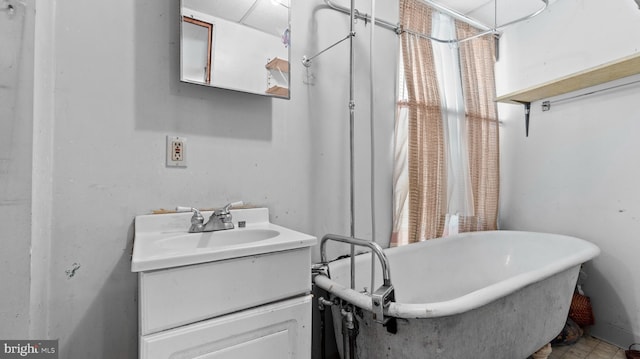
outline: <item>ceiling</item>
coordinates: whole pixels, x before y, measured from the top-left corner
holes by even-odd
[[[194,10],[227,20],[239,23],[276,36],[281,36],[289,24],[289,0],[182,0],[182,6]]]

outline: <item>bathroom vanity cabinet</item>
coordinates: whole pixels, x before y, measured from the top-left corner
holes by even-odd
[[[170,228],[161,226],[151,231],[144,232],[147,220],[156,222],[159,218],[136,218],[136,239],[131,268],[139,274],[139,347],[141,359],[183,358],[241,358],[306,359],[311,357],[311,247],[317,240],[313,237],[268,223],[268,212],[261,213],[267,217],[255,221],[257,213],[241,213],[233,210],[234,221],[245,220],[247,227],[225,231],[195,234],[179,234]],[[189,224],[190,215],[176,214],[184,217],[169,219],[171,223]],[[165,254],[170,262],[157,261]],[[170,247],[168,252],[153,247]]]
[[[140,323],[140,359],[168,358],[175,356],[182,358],[216,358],[310,358],[311,307],[310,286],[310,257],[306,250],[291,250],[280,253],[272,253],[157,271],[139,273]]]

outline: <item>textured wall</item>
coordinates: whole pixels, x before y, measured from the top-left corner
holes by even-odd
[[[553,105],[550,112],[542,112],[538,101],[532,105],[530,137],[524,138],[524,118],[521,106],[501,105],[502,133],[502,204],[500,216],[502,228],[561,233],[581,237],[598,245],[603,253],[586,266],[587,277],[584,289],[592,298],[596,319],[592,334],[625,347],[640,339],[640,285],[637,279],[640,267],[637,255],[640,251],[640,193],[638,186],[640,175],[640,145],[636,135],[640,130],[637,102],[638,84]],[[633,1],[617,0],[604,3],[593,0],[560,0],[539,17],[508,29],[502,38],[502,53],[497,72],[499,95],[547,81],[639,52],[637,42],[631,39],[640,31],[640,12]],[[637,76],[616,83],[639,80]]]
[[[16,13],[9,17],[6,12],[0,13],[0,43],[2,47],[0,54],[0,247],[0,280],[3,294],[0,298],[0,338],[9,339],[22,339],[27,337],[29,327],[30,271],[31,223],[32,198],[31,192],[33,80],[33,59],[34,13],[32,7],[28,11],[21,5],[16,4]]]

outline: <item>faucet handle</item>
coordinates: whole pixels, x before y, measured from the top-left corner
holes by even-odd
[[[229,203],[226,205],[221,209],[215,211],[216,214],[219,215],[228,214],[230,210],[231,207],[241,206],[245,203],[242,201],[236,201],[238,202],[233,202]]]
[[[176,212],[180,213],[185,212],[194,212],[194,214],[192,218],[192,222],[194,218],[203,218],[201,212],[197,208],[189,207],[179,206],[177,207],[176,208]]]
[[[194,213],[191,219],[191,225],[188,232],[193,233],[202,232],[204,225],[204,218],[199,210],[195,208],[178,206],[176,208],[176,212],[186,212],[193,211]]]
[[[225,206],[225,210],[229,211],[228,210],[232,207],[235,207],[244,205],[244,202],[242,201],[235,201],[237,202],[232,202],[228,204]]]

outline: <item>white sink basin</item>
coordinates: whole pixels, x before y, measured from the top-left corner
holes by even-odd
[[[268,217],[268,209],[264,208],[231,210],[235,229],[201,233],[187,233],[190,223],[191,213],[182,213],[155,215],[145,215],[137,216],[135,220],[135,228],[134,247],[132,259],[132,271],[137,272],[169,268],[280,251],[311,246],[317,242],[315,237],[295,231],[270,223]],[[238,228],[238,221],[246,222],[246,228]],[[203,212],[203,216],[207,219],[210,213]]]
[[[169,249],[188,249],[215,248],[229,246],[234,246],[271,239],[280,235],[279,231],[271,229],[264,229],[258,228],[256,229],[241,229],[199,233],[191,233],[183,234],[158,240],[157,244],[162,247]]]

